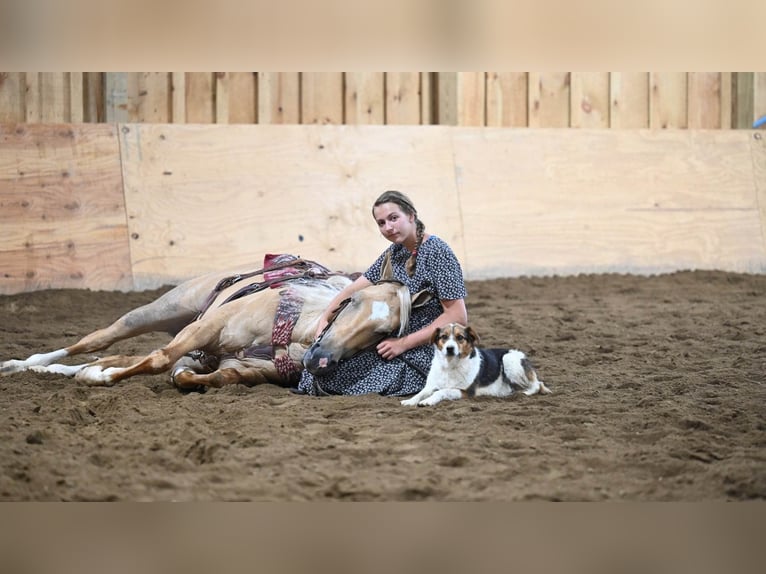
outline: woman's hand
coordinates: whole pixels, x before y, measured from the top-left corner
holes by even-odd
[[[403,338],[390,338],[382,341],[376,347],[378,354],[383,358],[387,360],[391,360],[409,349],[409,348]]]

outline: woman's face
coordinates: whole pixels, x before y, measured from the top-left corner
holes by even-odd
[[[391,242],[397,244],[404,244],[406,247],[413,248],[416,241],[416,234],[415,219],[414,215],[407,215],[396,203],[384,203],[373,208],[373,214],[378,226],[379,230],[384,237]]]

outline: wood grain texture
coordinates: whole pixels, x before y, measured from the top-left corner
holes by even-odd
[[[610,127],[618,129],[637,129],[649,127],[649,74],[644,72],[611,72],[610,77]]]
[[[0,219],[0,293],[10,293],[48,288],[132,289],[132,282],[116,126],[84,124],[76,125],[5,125],[0,126]]]
[[[468,270],[473,278],[507,275],[621,271],[647,273],[689,268],[721,269],[766,272],[766,253],[761,240],[761,223],[754,188],[750,145],[747,134],[732,132],[670,132],[590,130],[513,130],[463,131],[455,134],[454,143],[462,211]]]
[[[548,73],[537,73],[529,72],[529,127],[536,127],[555,128],[570,127],[570,72]]]
[[[291,252],[315,259],[340,270],[364,270],[386,246],[372,219],[370,209],[377,196],[387,189],[400,189],[411,196],[429,230],[447,239],[459,254],[463,256],[451,146],[444,128],[353,126],[157,126],[135,124],[123,126],[120,132],[133,273],[138,288],[147,288],[212,270],[260,261],[265,252]]]
[[[528,127],[528,74],[524,72],[487,72],[487,125],[494,127]]]

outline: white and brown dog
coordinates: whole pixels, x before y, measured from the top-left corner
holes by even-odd
[[[537,376],[536,372],[524,353],[515,349],[478,349],[479,337],[473,329],[456,323],[452,323],[444,327],[436,329],[431,340],[434,346],[434,356],[424,389],[412,397],[401,401],[402,406],[432,406],[444,400],[456,400],[466,396],[470,397],[477,396],[507,397],[517,390],[529,395],[540,393],[547,394],[551,392]]]

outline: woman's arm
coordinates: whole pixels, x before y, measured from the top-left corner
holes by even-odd
[[[319,319],[318,325],[315,335],[317,338],[327,325],[332,314],[344,300],[350,297],[353,293],[373,284],[362,274],[353,282],[340,291],[331,301],[323,312]]]
[[[467,312],[464,299],[441,300],[443,311],[432,323],[403,337],[386,339],[378,344],[377,349],[380,356],[388,360],[392,359],[406,351],[415,347],[428,344],[435,329],[453,322],[459,323],[463,325],[467,325]]]

